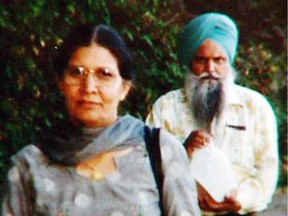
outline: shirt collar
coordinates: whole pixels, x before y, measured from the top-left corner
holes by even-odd
[[[227,91],[227,100],[228,104],[239,105],[243,105],[243,100],[241,100],[238,89],[238,85],[233,83],[234,84],[231,84]]]

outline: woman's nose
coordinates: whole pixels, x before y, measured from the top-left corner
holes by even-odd
[[[89,73],[85,78],[83,87],[85,91],[86,92],[90,93],[97,92],[98,90],[99,84],[97,79],[95,79],[94,75],[91,73]]]

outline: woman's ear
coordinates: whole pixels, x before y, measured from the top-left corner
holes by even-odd
[[[120,96],[120,101],[124,101],[129,92],[132,87],[132,83],[130,82],[124,82],[123,86],[123,90],[121,95]]]

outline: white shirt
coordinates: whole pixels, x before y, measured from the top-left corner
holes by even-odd
[[[216,146],[227,154],[232,164],[235,177],[238,184],[238,194],[237,198],[242,206],[240,213],[245,213],[264,210],[270,202],[277,184],[278,170],[278,160],[277,127],[275,115],[270,105],[262,95],[250,89],[236,85],[233,85],[229,91],[228,104],[225,108],[221,119],[213,119],[212,126],[213,140]],[[167,93],[159,98],[155,103],[147,118],[147,124],[157,127],[164,128],[174,135],[183,143],[192,131],[199,129],[197,126],[183,89],[179,89]]]

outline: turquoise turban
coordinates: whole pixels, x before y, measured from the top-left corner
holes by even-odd
[[[236,54],[238,42],[238,31],[237,27],[235,23],[231,18],[226,15],[217,13],[207,13],[197,17],[188,23],[180,34],[178,41],[178,58],[181,64],[185,65],[190,68],[193,58],[202,44],[206,39],[211,39],[219,44],[226,52],[230,62],[232,64],[234,60]]]

